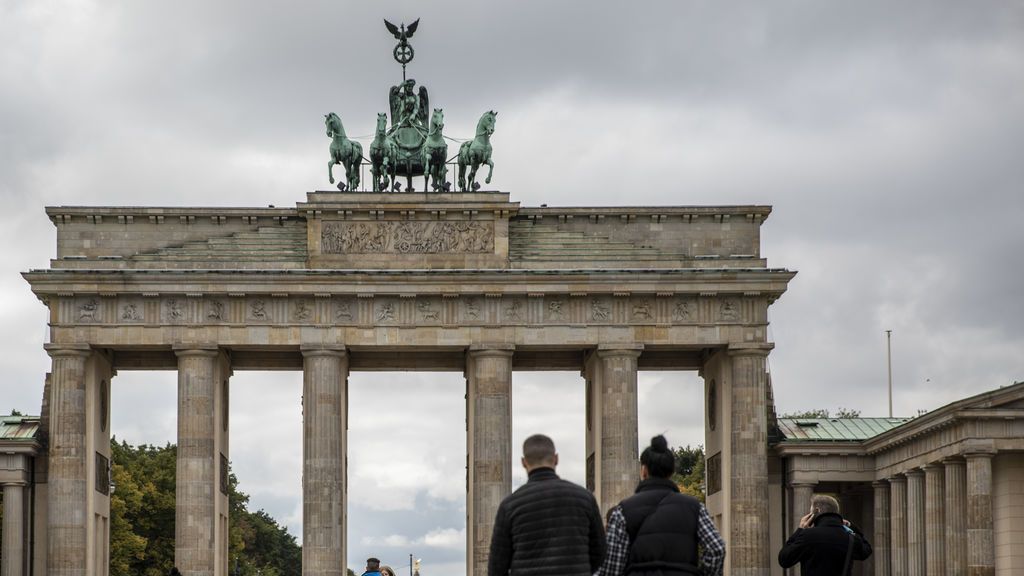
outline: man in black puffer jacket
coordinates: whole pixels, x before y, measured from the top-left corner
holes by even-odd
[[[488,569],[488,576],[590,576],[601,566],[605,552],[605,534],[598,506],[592,494],[582,487],[559,478],[555,472],[558,460],[553,441],[545,435],[533,435],[524,442],[522,463],[528,474],[528,482],[503,500],[497,512],[492,536]]]
[[[778,560],[781,567],[788,568],[800,562],[802,576],[844,576],[849,573],[853,560],[863,561],[873,553],[871,546],[857,527],[844,520],[840,514],[839,505],[835,498],[827,495],[813,495],[810,513],[802,517],[798,528],[790,537],[779,553]]]

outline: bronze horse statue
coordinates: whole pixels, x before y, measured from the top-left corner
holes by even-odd
[[[431,189],[435,191],[448,191],[451,185],[445,181],[447,173],[446,163],[447,159],[447,146],[442,133],[444,126],[444,118],[443,109],[435,108],[431,117],[428,134],[423,146],[423,168],[425,179],[424,191]]]
[[[334,112],[325,115],[326,134],[333,139],[329,149],[330,159],[328,163],[330,183],[334,184],[333,165],[342,163],[346,172],[345,182],[338,182],[337,187],[341,191],[358,189],[360,181],[360,171],[362,160],[362,146],[357,142],[347,138],[341,120]]]
[[[490,168],[484,183],[490,184],[494,165],[491,159],[492,147],[490,143],[490,136],[494,133],[497,111],[488,111],[483,114],[477,124],[475,138],[471,141],[464,142],[460,147],[458,157],[458,176],[459,190],[465,192],[469,186],[474,192],[479,189],[480,185],[476,180],[476,174],[480,165],[485,164]],[[468,181],[465,177],[466,166],[470,167]]]
[[[395,179],[398,159],[398,147],[386,133],[387,125],[387,115],[383,113],[378,113],[375,138],[371,144],[369,150],[374,193],[386,190]]]

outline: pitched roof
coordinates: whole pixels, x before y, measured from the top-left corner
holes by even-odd
[[[36,433],[38,430],[40,420],[38,416],[0,416],[0,441],[34,441]]]
[[[912,419],[910,418],[778,418],[779,427],[786,441],[862,441],[897,427]]]

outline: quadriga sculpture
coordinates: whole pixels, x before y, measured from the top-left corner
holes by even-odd
[[[398,159],[398,147],[386,133],[387,125],[387,115],[383,113],[378,113],[375,137],[370,146],[370,159],[373,182],[373,192],[385,191],[395,178]]]

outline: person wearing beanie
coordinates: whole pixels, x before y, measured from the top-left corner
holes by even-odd
[[[640,457],[640,482],[634,494],[609,511],[607,530],[607,551],[605,560],[596,576],[680,576],[694,574],[720,576],[723,572],[725,556],[725,544],[703,504],[694,497],[680,493],[678,486],[670,479],[675,469],[675,457],[663,435],[653,437],[649,447],[645,448]]]

